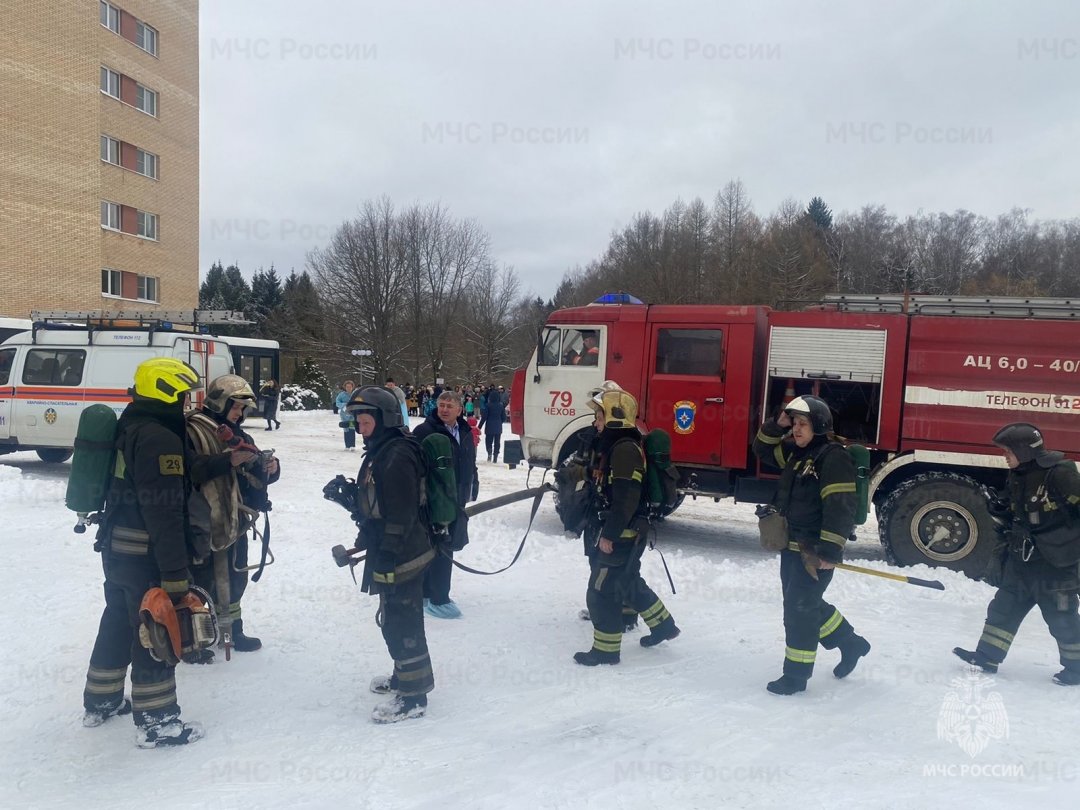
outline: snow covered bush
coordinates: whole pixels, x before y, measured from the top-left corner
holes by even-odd
[[[281,387],[281,409],[286,410],[306,410],[327,409],[331,407],[331,391],[328,379],[320,367],[311,358],[306,358],[297,365],[292,382]]]
[[[318,393],[308,388],[295,384],[286,384],[281,387],[280,398],[280,409],[284,411],[293,411],[316,410],[325,408]]]

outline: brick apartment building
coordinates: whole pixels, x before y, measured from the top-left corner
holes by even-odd
[[[45,0],[21,3],[0,2],[0,316],[28,318],[31,309],[193,308],[198,300],[199,117],[198,0]]]

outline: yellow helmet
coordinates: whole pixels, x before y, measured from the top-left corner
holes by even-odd
[[[147,360],[140,364],[135,370],[133,392],[136,397],[170,403],[177,403],[184,393],[200,387],[200,376],[191,366],[176,358],[159,357]]]
[[[626,391],[620,390],[606,390],[597,395],[598,407],[603,410],[605,428],[632,428],[636,426],[638,407],[636,399]]]

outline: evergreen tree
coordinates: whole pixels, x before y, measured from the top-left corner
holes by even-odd
[[[273,338],[272,329],[272,323],[276,316],[284,306],[284,295],[281,283],[272,265],[269,271],[258,270],[252,278],[250,302],[247,311],[248,317],[255,322],[255,333],[264,338]]]
[[[228,309],[225,295],[226,288],[225,271],[220,262],[214,262],[200,287],[199,296],[199,309]]]
[[[831,211],[821,197],[815,196],[811,200],[806,210],[806,215],[813,224],[826,231],[830,229],[832,225],[833,216]]]
[[[250,304],[251,296],[251,289],[247,281],[243,277],[239,267],[235,265],[230,265],[225,270],[225,299],[228,309],[246,312]]]
[[[322,407],[330,408],[331,388],[327,376],[314,360],[310,358],[305,358],[297,365],[293,377],[293,385],[308,389],[318,394]]]

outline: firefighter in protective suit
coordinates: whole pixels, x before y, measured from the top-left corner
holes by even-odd
[[[645,472],[645,460],[641,434],[636,427],[637,403],[633,396],[623,390],[607,390],[596,395],[596,424],[599,434],[596,445],[597,466],[593,470],[601,507],[586,529],[586,538],[595,544],[596,550],[590,557],[590,573],[586,601],[593,628],[593,644],[591,650],[575,653],[574,660],[584,666],[619,663],[624,629],[624,604],[641,615],[651,632],[639,640],[642,647],[651,647],[678,636],[680,631],[661,599],[647,585],[640,572],[640,561],[646,545],[647,520],[640,510]]]
[[[187,435],[192,452],[190,477],[195,491],[191,507],[193,534],[204,537],[203,552],[208,544],[213,550],[195,571],[197,583],[212,594],[219,613],[219,623],[229,632],[233,649],[242,652],[258,650],[262,645],[260,638],[245,635],[241,603],[248,581],[248,531],[253,520],[252,512],[265,511],[268,505],[267,487],[279,479],[280,467],[277,458],[265,458],[259,453],[251,436],[240,428],[247,412],[257,406],[257,398],[246,379],[234,374],[227,374],[210,381],[201,409],[188,414]],[[199,663],[208,663],[212,658],[212,651],[204,649]]]
[[[818,646],[841,651],[841,659],[832,672],[839,679],[852,673],[859,659],[870,651],[870,644],[855,632],[851,624],[823,596],[832,578],[834,564],[842,562],[844,547],[854,529],[856,509],[856,472],[853,460],[838,442],[831,441],[832,417],[828,405],[818,397],[801,396],[788,403],[777,418],[765,421],[754,440],[753,451],[762,463],[782,470],[773,504],[787,520],[788,547],[780,552],[785,636],[786,645],[782,676],[766,685],[769,692],[784,696],[804,691],[813,672]]]
[[[133,712],[140,748],[189,744],[204,734],[199,724],[181,722],[172,665],[154,659],[140,641],[140,608],[144,596],[150,588],[161,587],[176,604],[188,593],[190,580],[185,505],[188,489],[184,445],[184,409],[189,392],[199,386],[199,376],[190,366],[174,358],[155,358],[139,364],[134,376],[133,399],[118,420],[116,440],[116,462],[108,490],[99,541],[105,577],[105,605],[91,657],[84,694],[84,726],[98,726],[113,716]],[[124,687],[129,663],[132,683],[131,701],[124,698]]]
[[[1078,609],[1080,582],[1080,516],[1080,476],[1073,462],[1065,460],[1061,452],[1046,450],[1041,432],[1032,424],[1016,423],[1004,426],[992,439],[1002,449],[1009,468],[1007,498],[993,499],[990,505],[991,513],[1004,523],[1004,557],[999,588],[989,606],[983,631],[975,651],[955,647],[955,655],[989,673],[994,673],[1009,651],[1020,624],[1033,607],[1038,606],[1057,644],[1062,671],[1052,677],[1060,685],[1080,685],[1080,615]]]
[[[422,510],[425,499],[425,468],[419,444],[407,434],[398,398],[390,390],[376,386],[367,386],[354,391],[344,410],[353,417],[364,440],[365,454],[357,479],[357,515],[361,527],[357,544],[366,551],[361,590],[379,596],[378,622],[394,666],[392,675],[373,678],[369,688],[379,694],[394,694],[391,700],[376,707],[371,717],[375,723],[391,723],[423,716],[427,706],[427,694],[435,687],[424,627],[423,594],[424,572],[435,556]]]
[[[600,436],[600,430],[597,426],[599,422],[598,416],[603,417],[599,402],[599,395],[606,391],[623,391],[622,387],[613,380],[605,380],[597,387],[589,390],[585,404],[594,412],[594,423],[580,432],[579,447],[568,463],[576,463],[584,465],[589,471],[596,471],[599,467],[598,441]],[[638,627],[638,614],[630,604],[623,604],[623,612],[624,632],[630,632]],[[592,558],[597,551],[595,535],[585,531],[583,535],[584,545],[584,553],[587,558]],[[584,620],[591,620],[588,607],[579,611],[579,617]]]

